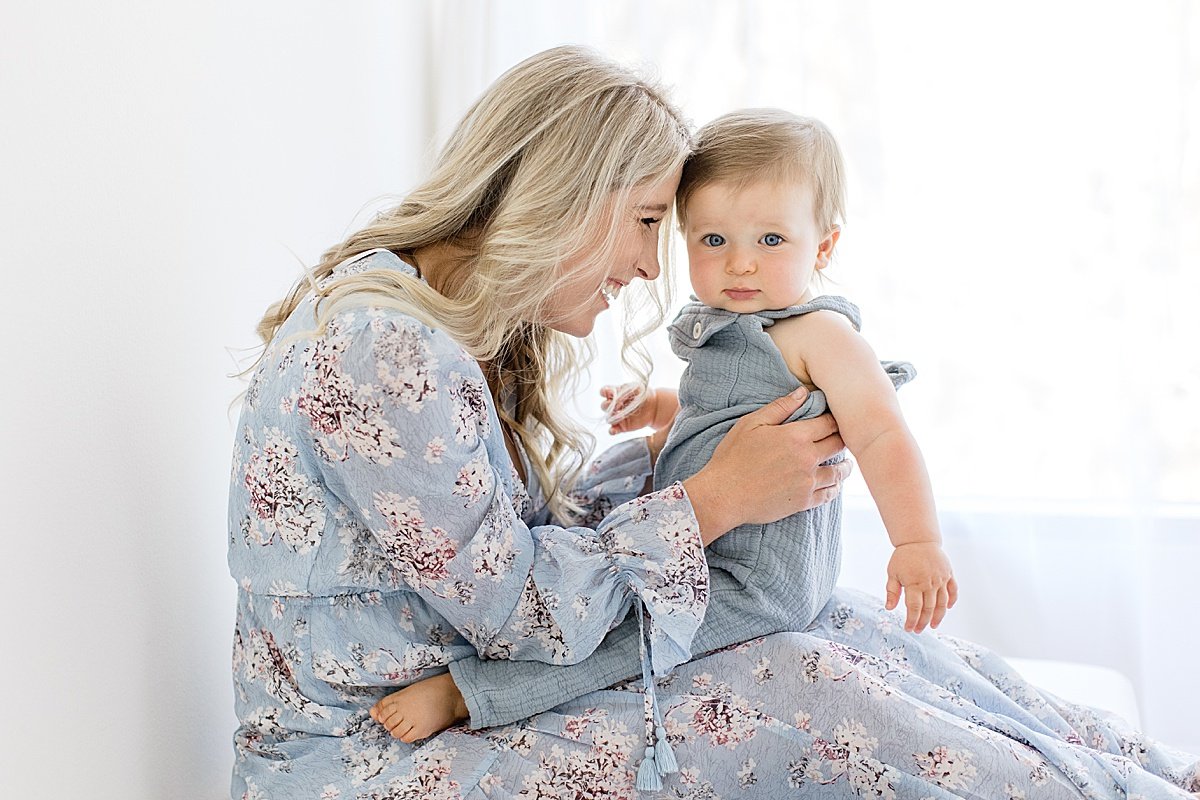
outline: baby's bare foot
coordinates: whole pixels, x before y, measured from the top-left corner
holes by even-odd
[[[414,683],[381,699],[370,710],[371,717],[388,729],[392,736],[410,744],[435,734],[470,716],[465,703],[449,672]]]

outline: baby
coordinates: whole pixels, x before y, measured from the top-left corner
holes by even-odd
[[[804,385],[810,394],[792,420],[831,411],[878,507],[894,549],[887,568],[886,606],[893,610],[904,595],[907,632],[937,626],[958,595],[950,563],[943,550],[928,476],[920,452],[898,408],[894,390],[916,374],[908,363],[881,363],[859,333],[859,311],[844,298],[816,295],[813,280],[830,264],[844,215],[844,170],[837,142],[821,122],[773,109],[751,109],[724,115],[699,130],[696,151],[686,164],[676,199],[695,298],[669,328],[673,351],[688,362],[679,390],[657,389],[631,397],[604,390],[614,433],[653,426],[656,440],[670,429],[653,474],[655,487],[692,476],[710,457],[721,439],[741,416]],[[840,499],[771,524],[741,526],[707,548],[711,593],[707,613],[692,645],[697,655],[775,631],[804,631],[831,597],[840,567]],[[639,620],[630,618],[612,631],[593,655],[571,666],[469,658],[452,664],[450,672],[413,684],[378,701],[370,715],[404,742],[425,738],[470,715],[475,728],[512,722],[635,675],[639,672]]]

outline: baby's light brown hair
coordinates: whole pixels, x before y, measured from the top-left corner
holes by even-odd
[[[840,149],[830,130],[818,120],[771,108],[754,108],[730,112],[708,123],[698,131],[693,152],[685,164],[676,198],[680,228],[687,229],[689,200],[699,188],[715,183],[729,183],[740,188],[764,180],[808,185],[814,193],[814,208],[819,229],[826,234],[845,219],[845,169]]]

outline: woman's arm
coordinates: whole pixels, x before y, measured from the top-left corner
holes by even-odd
[[[653,659],[661,669],[685,659],[707,601],[707,573],[699,524],[684,488],[678,484],[613,508],[593,531],[551,525],[527,527],[514,504],[512,469],[479,366],[448,338],[398,313],[360,311],[334,318],[326,335],[304,351],[305,381],[296,404],[300,423],[306,420],[326,483],[378,544],[380,550],[410,590],[485,656],[569,664],[588,656],[637,598],[651,616]]]
[[[451,675],[469,711],[472,728],[505,724],[554,707],[562,703],[638,674],[637,622],[629,618],[609,634],[596,652],[579,664],[563,667],[467,658],[450,664]],[[788,604],[763,604],[760,598],[749,592],[730,574],[720,569],[710,569],[711,597],[704,620],[693,641],[693,654],[706,652],[779,631],[800,630],[810,622],[811,609],[790,609]],[[826,467],[819,465],[837,450],[818,450],[818,444],[832,431],[832,419],[825,414],[818,420],[807,420],[774,430],[778,436],[783,430],[808,432],[804,435],[815,443],[809,461],[799,454],[791,466],[794,470],[811,473],[806,509],[831,499],[831,491],[817,488],[830,480],[833,494],[850,469],[849,461]],[[753,417],[741,425],[752,429],[758,420]],[[745,432],[739,428],[735,440]]]

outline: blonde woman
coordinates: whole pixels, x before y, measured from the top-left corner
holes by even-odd
[[[657,442],[645,440],[611,450],[582,471],[589,440],[563,413],[558,399],[582,366],[571,341],[590,334],[596,317],[633,280],[653,281],[689,138],[686,123],[655,87],[586,50],[561,47],[530,58],[501,77],[465,115],[428,178],[404,202],[328,252],[310,275],[267,313],[259,329],[267,345],[247,387],[231,472],[229,563],[239,589],[233,665],[238,719],[232,795],[247,798],[433,797],[527,792],[547,796],[538,786],[602,785],[616,797],[632,794],[636,768],[655,781],[673,768],[647,744],[665,743],[653,693],[616,692],[585,714],[482,733],[450,733],[419,748],[396,740],[367,713],[382,696],[469,655],[568,664],[586,658],[632,607],[645,632],[646,668],[667,669],[686,660],[709,595],[703,547],[742,523],[771,521],[833,498],[848,468],[818,465],[843,449],[832,417],[781,425],[804,398],[784,397],[734,428],[707,466],[685,482],[647,492]]]

